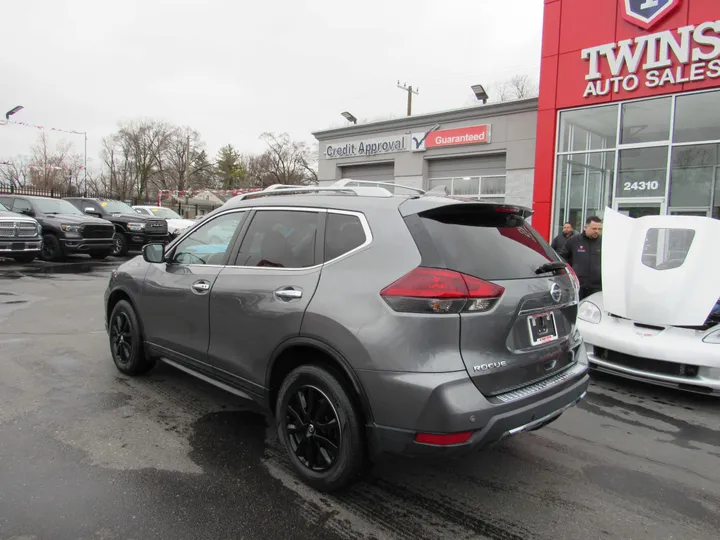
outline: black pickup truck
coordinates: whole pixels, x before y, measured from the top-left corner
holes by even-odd
[[[18,195],[1,195],[0,201],[15,213],[33,217],[42,227],[42,244],[41,259],[49,261],[60,261],[70,254],[88,254],[95,259],[103,259],[112,253],[114,228],[111,222],[83,214],[67,201],[45,197]]]
[[[148,243],[169,242],[167,222],[163,219],[148,217],[141,215],[124,202],[110,199],[92,198],[69,197],[65,199],[82,212],[86,214],[99,217],[109,221],[115,226],[115,232],[112,252],[112,256],[124,256],[130,251],[140,251],[144,245]]]

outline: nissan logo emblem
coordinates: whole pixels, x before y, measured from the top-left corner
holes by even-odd
[[[556,283],[552,283],[551,287],[550,288],[550,294],[554,302],[557,303],[560,301],[562,293],[560,286]]]

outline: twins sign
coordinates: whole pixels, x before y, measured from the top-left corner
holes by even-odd
[[[680,3],[680,0],[622,0],[624,3],[624,9],[622,13],[623,18],[629,22],[643,29],[647,30],[657,24],[673,11]]]
[[[587,82],[584,97],[606,96],[610,93],[633,92],[642,85],[648,88],[657,88],[704,80],[720,79],[720,20],[642,35],[634,38],[583,49],[580,57],[587,63],[588,71],[585,77]],[[648,3],[669,6],[673,0],[623,0],[640,10],[642,6]],[[656,11],[654,16],[659,17],[667,12]],[[658,18],[645,17],[654,24]]]

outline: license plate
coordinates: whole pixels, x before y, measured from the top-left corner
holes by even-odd
[[[11,248],[14,251],[21,251],[25,250],[25,244],[23,243],[19,243],[15,242],[17,243],[12,243]]]
[[[530,335],[531,345],[538,345],[548,343],[557,339],[558,337],[554,312],[547,312],[549,313],[544,313],[528,316],[528,324]]]

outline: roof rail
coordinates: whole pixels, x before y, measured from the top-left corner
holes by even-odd
[[[331,185],[340,187],[347,186],[347,184],[354,182],[360,184],[371,184],[378,187],[385,186],[395,188],[401,188],[411,190],[423,196],[426,192],[419,188],[398,184],[394,183],[377,181],[367,180],[341,179]],[[362,185],[357,187],[363,187]]]
[[[383,188],[365,187],[350,187],[346,188],[324,187],[300,187],[298,188],[292,188],[278,189],[266,191],[265,190],[247,194],[244,200],[254,199],[263,197],[280,196],[302,194],[321,194],[325,193],[330,194],[359,196],[360,195],[372,196],[391,197],[392,195],[389,191]]]

